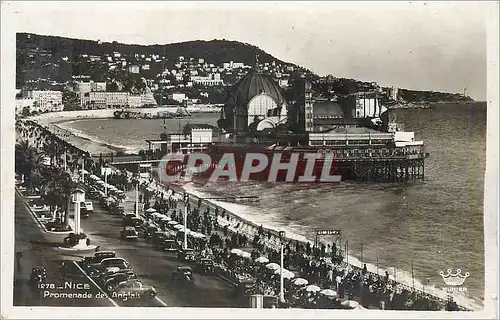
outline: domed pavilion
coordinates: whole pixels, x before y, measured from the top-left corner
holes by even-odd
[[[220,127],[229,132],[237,132],[260,131],[270,128],[274,128],[278,125],[286,121],[287,113],[286,103],[279,86],[271,77],[256,70],[252,70],[241,79],[231,88],[228,101],[222,110],[221,119],[219,122]]]

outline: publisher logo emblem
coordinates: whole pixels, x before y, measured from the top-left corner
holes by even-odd
[[[462,275],[462,270],[457,268],[456,273],[453,273],[452,269],[447,269],[447,273],[440,271],[439,274],[442,278],[447,287],[445,287],[442,289],[448,292],[463,292],[467,291],[467,288],[462,286],[467,278],[471,274],[468,272]]]

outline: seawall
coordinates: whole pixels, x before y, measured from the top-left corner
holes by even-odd
[[[52,112],[30,117],[27,119],[34,120],[48,120],[57,119],[57,121],[64,119],[74,119],[97,118],[114,118],[114,112],[124,110],[155,115],[161,112],[165,112],[176,113],[178,108],[177,106],[163,106],[165,107],[149,108],[144,108],[108,109],[86,110]],[[193,113],[216,113],[220,112],[220,105],[197,105],[186,108],[187,111]]]

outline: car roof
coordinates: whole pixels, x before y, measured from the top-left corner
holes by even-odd
[[[122,258],[118,257],[113,257],[111,258],[106,258],[102,260],[102,262],[114,260],[119,260],[127,262],[126,261],[126,260]]]
[[[180,270],[191,270],[193,269],[189,266],[178,266],[177,268]]]
[[[116,252],[114,251],[99,251],[94,253],[94,257],[105,255],[112,255],[110,254],[116,255]]]

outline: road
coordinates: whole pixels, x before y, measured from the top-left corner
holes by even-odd
[[[14,306],[50,306],[69,307],[73,306],[78,307],[109,307],[114,305],[107,299],[94,297],[100,292],[98,288],[89,281],[85,280],[78,283],[86,287],[84,290],[72,289],[58,289],[64,284],[58,269],[61,261],[69,258],[64,256],[53,246],[43,242],[42,233],[38,225],[25,205],[20,195],[16,194],[15,199],[15,252],[22,252],[22,256],[19,264],[14,260]],[[36,290],[29,283],[31,268],[35,266],[44,266],[47,270],[47,283],[54,284],[56,288],[51,288]],[[65,293],[87,293],[85,296],[80,294],[80,298],[69,298],[55,295]],[[88,298],[90,293],[92,298]]]
[[[233,286],[215,276],[207,276],[194,273],[196,287],[182,287],[171,279],[172,271],[179,265],[185,265],[177,261],[177,255],[155,250],[151,244],[147,243],[140,231],[140,238],[136,240],[120,240],[120,232],[122,228],[123,218],[111,215],[94,200],[94,211],[90,216],[82,221],[82,228],[89,237],[93,244],[100,245],[100,250],[114,250],[118,256],[128,260],[144,284],[151,285],[157,290],[159,299],[168,306],[177,307],[237,307]]]

